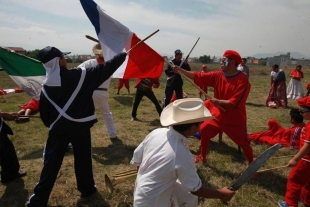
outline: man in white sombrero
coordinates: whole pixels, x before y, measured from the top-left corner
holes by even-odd
[[[106,129],[110,137],[111,141],[117,140],[117,135],[116,128],[114,122],[113,117],[108,104],[109,94],[108,89],[110,85],[111,77],[104,82],[95,90],[93,94],[93,98],[94,104],[96,108],[100,109],[104,122]],[[77,67],[79,68],[83,67],[88,68],[95,67],[99,64],[103,64],[104,62],[104,57],[103,57],[101,45],[98,43],[93,46],[93,52],[96,56],[96,59],[91,59],[84,62]]]
[[[188,98],[186,99],[179,99],[165,107],[160,116],[160,121],[163,126],[169,126],[169,128],[160,128],[156,129],[146,136],[143,142],[135,149],[131,164],[136,164],[138,171],[134,193],[134,207],[146,206],[149,207],[154,206],[158,207],[175,206],[198,206],[198,196],[206,198],[217,198],[228,202],[235,193],[226,187],[219,189],[214,189],[203,186],[196,169],[193,156],[186,146],[188,142],[188,137],[193,135],[197,132],[202,121],[214,118],[209,111],[204,105],[202,100],[198,98]]]

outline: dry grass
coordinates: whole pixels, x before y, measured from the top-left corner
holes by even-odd
[[[99,121],[92,129],[93,160],[94,176],[99,193],[88,200],[81,199],[76,187],[73,165],[73,153],[69,150],[65,157],[56,182],[49,200],[49,206],[93,206],[133,206],[133,195],[134,179],[130,180],[122,184],[117,185],[115,194],[109,195],[104,187],[104,173],[111,174],[134,168],[129,163],[135,148],[149,132],[161,126],[155,109],[147,98],[143,99],[138,109],[137,117],[141,120],[137,122],[130,122],[132,103],[135,91],[132,87],[131,94],[127,95],[124,88],[121,95],[114,95],[117,87],[117,80],[113,79],[111,83],[109,104],[118,130],[118,135],[122,142],[115,144],[111,143],[108,135],[103,126],[102,118],[98,110],[96,111]],[[23,205],[33,191],[34,186],[38,182],[42,166],[42,153],[48,131],[43,125],[40,119],[32,119],[27,123],[17,124],[13,121],[7,121],[16,135],[10,137],[15,146],[20,161],[21,169],[27,171],[28,175],[22,179],[18,179],[6,185],[0,185],[0,206],[18,207]],[[211,142],[208,158],[208,165],[204,166],[197,164],[198,172],[205,185],[216,187],[228,186],[248,166],[243,154],[238,153],[237,146],[224,135],[224,145],[219,145],[216,137]],[[248,132],[263,131],[267,129],[267,123],[270,118],[275,118],[285,127],[289,127],[289,109],[272,109],[265,107],[265,102],[269,89],[269,80],[270,67],[250,66],[252,89],[247,102],[248,122]],[[261,173],[257,180],[251,180],[241,188],[229,205],[234,206],[276,206],[277,201],[283,198],[286,187],[286,180],[290,169],[283,169]],[[27,102],[30,98],[24,93],[19,94],[9,94],[0,98],[0,110],[5,111],[18,111],[17,106]],[[5,73],[0,71],[0,87],[5,88],[17,87]],[[211,207],[223,206],[219,200],[200,199],[199,206]],[[161,77],[161,88],[153,90],[159,100],[164,99],[165,75]],[[189,97],[197,97],[197,90],[187,82],[183,86]],[[189,147],[193,154],[197,155],[199,147],[199,141],[191,137]],[[288,159],[270,161],[262,168],[267,168],[284,165]],[[269,147],[261,145],[252,145],[256,157]],[[275,156],[291,155],[297,152],[282,148]],[[303,81],[304,89],[310,76],[310,68],[303,68],[305,76]],[[297,107],[296,101],[289,99],[289,107]],[[201,64],[192,64],[193,70],[200,70]],[[292,67],[284,67],[287,77]],[[217,69],[219,65],[210,65],[209,69]],[[131,80],[130,85],[134,86],[135,80]],[[212,97],[212,88],[209,93]]]

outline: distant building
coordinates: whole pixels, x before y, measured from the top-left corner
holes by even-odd
[[[291,61],[291,65],[296,65],[309,66],[310,64],[310,60],[308,59],[292,59]]]
[[[4,47],[7,48],[19,54],[25,55],[27,51],[24,49],[20,47]]]
[[[280,54],[279,56],[269,57],[267,59],[266,66],[271,66],[275,64],[278,64],[280,66],[286,66],[291,65],[290,55],[289,51],[287,54]]]
[[[200,60],[196,57],[193,58],[189,57],[188,59],[188,63],[198,63],[199,61]]]

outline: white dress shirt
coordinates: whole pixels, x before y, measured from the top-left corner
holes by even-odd
[[[188,192],[196,192],[201,186],[201,181],[196,171],[193,155],[187,148],[188,139],[176,131],[171,126],[169,129],[165,128],[156,129],[149,134],[147,136],[143,142],[135,149],[131,164],[139,165],[139,169],[135,185],[134,198],[134,206],[139,207],[143,206],[148,207],[154,206],[159,207],[167,207],[172,205],[177,206],[187,201],[184,197],[179,199],[176,194],[176,191],[180,191],[175,187],[180,186],[187,191],[189,196],[194,199],[197,205],[198,198],[190,193]],[[182,185],[175,185],[177,180]],[[193,206],[192,204],[186,206]]]

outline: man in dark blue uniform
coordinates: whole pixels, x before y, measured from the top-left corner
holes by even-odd
[[[178,74],[174,73],[172,69],[168,63],[166,70],[165,68],[165,72],[167,76],[167,81],[165,91],[164,107],[168,105],[169,105],[171,99],[173,95],[174,90],[175,92],[178,100],[183,98],[183,88],[182,90],[183,82],[182,77]],[[188,63],[186,58],[184,62],[182,60],[182,54],[184,54],[179,49],[175,51],[175,58],[169,62],[173,65],[179,66],[184,69],[188,71],[191,71],[191,69]]]
[[[107,80],[124,61],[126,57],[126,53],[122,53],[116,56],[112,59],[104,64],[100,64],[92,68],[79,68],[68,70],[64,56],[66,54],[54,47],[47,46],[38,53],[37,58],[43,63],[47,73],[47,77],[43,84],[40,99],[40,112],[41,118],[45,126],[49,128],[49,133],[45,148],[44,163],[39,182],[34,189],[34,193],[27,202],[25,206],[38,207],[42,207],[47,206],[48,200],[55,181],[63,160],[69,142],[71,142],[73,147],[75,172],[77,183],[77,188],[81,193],[81,197],[88,197],[96,192],[95,182],[93,178],[90,129],[97,120],[94,114],[94,105],[92,97],[93,93],[103,82]]]
[[[20,167],[19,163],[13,143],[9,140],[8,135],[7,137],[8,134],[13,135],[13,133],[11,129],[2,119],[2,118],[11,119],[16,119],[19,115],[16,113],[9,112],[9,113],[5,112],[1,112],[1,109],[0,112],[0,153],[1,175],[1,183],[5,183],[26,175],[26,172],[19,171]]]

